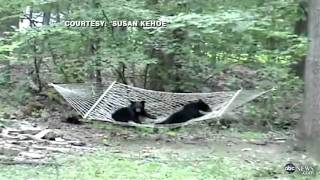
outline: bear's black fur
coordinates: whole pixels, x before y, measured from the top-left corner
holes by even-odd
[[[210,112],[211,110],[211,108],[204,102],[200,99],[198,101],[194,102],[192,102],[184,106],[183,109],[173,114],[168,118],[164,121],[156,124],[169,124],[182,123],[190,120],[196,118],[203,116],[205,114],[201,114],[200,110],[206,112]]]
[[[153,116],[149,114],[145,111],[145,101],[135,102],[137,101],[130,101],[130,105],[127,107],[126,107],[119,109],[112,114],[112,118],[116,121],[123,122],[127,122],[132,121],[136,123],[140,123],[141,124],[140,118],[143,117],[147,117],[151,119],[156,119],[155,116]]]

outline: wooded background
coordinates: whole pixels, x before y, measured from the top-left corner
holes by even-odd
[[[148,0],[141,1],[130,0],[103,1],[99,0],[79,1],[37,1],[23,0],[11,2],[1,1],[0,16],[0,57],[1,61],[0,83],[7,91],[1,94],[2,101],[14,105],[24,105],[39,93],[53,99],[54,93],[46,85],[51,82],[60,83],[93,82],[101,83],[105,80],[116,80],[120,82],[148,89],[175,92],[199,92],[235,90],[242,87],[246,89],[269,89],[276,86],[277,90],[254,103],[246,106],[247,123],[268,128],[292,128],[301,117],[303,90],[304,59],[307,51],[307,30],[308,10],[306,1],[294,0],[249,0],[237,1],[233,0],[223,1],[219,0],[209,1],[204,0],[194,1]],[[89,27],[69,28],[64,25],[64,20],[100,20],[110,22],[114,20],[145,20],[148,19],[162,19],[171,23],[166,27],[150,29],[118,27],[93,28]]]
[[[13,164],[18,163],[15,158],[26,152],[26,159],[43,159],[52,152],[65,152],[74,149],[89,149],[104,146],[108,149],[90,156],[86,155],[78,161],[72,161],[55,168],[56,174],[46,168],[43,177],[48,175],[48,179],[72,177],[111,179],[117,177],[125,179],[157,178],[166,180],[170,174],[177,179],[192,178],[197,179],[247,179],[261,177],[272,177],[279,178],[285,175],[283,166],[290,161],[313,165],[307,153],[312,152],[319,160],[320,110],[320,62],[320,0],[118,0],[22,0],[10,1],[0,0],[0,143],[0,155],[4,155],[8,159],[0,159],[0,174],[8,179],[19,177],[34,177],[40,175],[35,168],[12,169],[1,164]],[[241,89],[262,91],[276,88],[222,118],[222,128],[214,125],[213,121],[203,121],[176,131],[167,128],[161,132],[152,129],[126,128],[110,124],[87,121],[71,113],[71,109],[62,98],[48,83],[94,83],[101,84],[110,80],[147,89],[172,92],[198,92],[231,91]],[[166,27],[151,28],[135,27],[112,27],[110,23],[107,27],[66,27],[64,21],[109,21],[128,21],[151,20],[162,20],[169,23]],[[119,148],[126,161],[113,154],[114,146]],[[174,156],[176,152],[178,159],[185,156],[189,163],[175,161]],[[139,156],[141,162],[128,158],[129,153]],[[161,156],[167,153],[169,160],[165,159],[165,163],[160,162]],[[194,156],[203,158],[205,161],[191,160]],[[62,151],[60,146],[61,140],[66,146]],[[239,167],[239,162],[246,164]],[[237,137],[228,136],[235,133]],[[298,138],[302,143],[296,144]],[[34,131],[40,134],[33,136]]]

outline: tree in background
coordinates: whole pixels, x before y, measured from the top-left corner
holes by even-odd
[[[320,125],[320,50],[319,52],[320,46],[320,0],[311,0],[309,6],[309,17],[308,32],[310,43],[307,58],[305,72],[305,89],[304,110],[304,114],[303,118],[300,123],[300,138],[305,142],[309,142],[307,144],[311,151],[319,149],[319,145]],[[316,151],[314,154],[319,157],[319,151]]]
[[[38,20],[36,14],[45,15],[39,20],[42,26],[30,27],[24,31],[14,28],[10,28],[11,37],[0,37],[0,63],[6,61],[5,66],[11,69],[11,73],[0,70],[0,83],[20,92],[10,91],[11,97],[17,99],[9,102],[18,101],[24,103],[29,97],[28,92],[45,93],[49,89],[46,85],[50,82],[60,83],[101,82],[108,80],[116,80],[120,82],[148,89],[179,92],[222,91],[234,90],[242,87],[246,89],[254,88],[267,89],[277,86],[278,91],[269,94],[267,98],[251,106],[247,105],[247,112],[252,114],[253,118],[245,118],[249,124],[260,125],[265,129],[273,124],[278,127],[285,128],[292,127],[301,117],[301,104],[303,87],[302,81],[290,72],[290,65],[300,60],[305,55],[307,42],[304,31],[305,16],[303,4],[299,5],[300,0],[244,0],[240,1],[230,0],[225,1],[217,0],[164,1],[150,0],[139,1],[135,0],[128,1],[120,0],[85,0],[81,1],[71,0],[59,0],[55,1],[47,0],[20,1],[9,2],[0,0],[4,6],[0,6],[0,15],[6,19],[13,16],[17,18],[22,17]],[[64,26],[64,20],[101,20],[109,22],[113,20],[145,20],[147,19],[160,19],[170,22],[167,27],[148,29],[132,27],[116,27],[94,28],[90,27],[74,28]],[[32,7],[32,16],[24,16],[26,7]],[[2,17],[0,25],[4,23]],[[8,74],[13,78],[7,78]]]

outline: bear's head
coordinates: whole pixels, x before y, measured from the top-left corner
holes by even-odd
[[[208,104],[207,104],[200,99],[197,101],[197,105],[199,109],[200,110],[206,112],[211,112],[212,111]]]
[[[139,113],[138,114],[143,112],[145,107],[145,101],[130,101],[131,105],[130,103],[130,107],[135,113]]]

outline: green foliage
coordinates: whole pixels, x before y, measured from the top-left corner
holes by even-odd
[[[269,93],[259,100],[247,106],[245,111],[251,116],[246,120],[251,124],[261,126],[261,125],[269,129],[274,127],[283,129],[287,129],[291,127],[295,127],[296,123],[301,118],[303,87],[303,83],[301,79],[297,77],[293,76],[288,73],[288,69],[272,67],[267,66],[259,71],[259,76],[257,77],[261,79],[258,86],[263,88],[274,85],[276,90]]]
[[[4,105],[17,106],[26,102],[27,102],[28,99],[32,97],[32,93],[30,93],[28,87],[25,85],[28,83],[22,83],[21,85],[17,86],[12,85],[8,86],[1,85],[0,97],[1,101]]]
[[[18,1],[7,3],[0,9],[0,14],[6,19],[19,13],[28,5],[32,6],[33,12],[55,12],[59,10],[63,15],[60,22],[47,26],[35,27],[20,31],[16,31],[15,35],[0,41],[0,59],[10,60],[10,65],[25,64],[28,69],[35,69],[34,61],[39,61],[39,65],[41,78],[45,81],[68,82],[80,82],[102,79],[112,78],[148,88],[167,91],[191,92],[200,91],[202,86],[213,87],[212,90],[230,90],[239,89],[244,81],[253,81],[254,88],[268,89],[274,86],[278,86],[278,90],[269,97],[269,101],[249,107],[249,112],[259,119],[277,119],[272,122],[286,124],[293,118],[284,118],[288,110],[281,116],[273,114],[281,107],[287,107],[286,102],[280,97],[299,97],[291,102],[299,101],[302,83],[289,73],[289,65],[298,61],[305,55],[307,44],[306,37],[294,34],[294,25],[303,15],[299,9],[298,0],[275,0],[267,1],[261,0],[227,1],[217,0],[211,1],[201,0],[177,1],[161,0],[129,1],[123,0],[109,1],[92,1],[86,0],[81,2],[76,0],[42,1]],[[142,28],[125,28],[115,27],[93,28],[89,27],[69,28],[64,26],[63,20],[96,20],[109,22],[115,20],[145,20],[148,19],[159,19],[169,22],[167,27],[146,29]],[[245,80],[246,76],[238,76],[219,77],[227,69],[235,64],[241,64],[259,72],[259,76],[255,79]],[[209,77],[218,77],[223,80],[224,88],[220,89],[220,85],[207,83]],[[270,107],[265,108],[265,103],[271,103]],[[3,83],[9,83],[4,78]],[[290,112],[297,110],[289,108]]]

